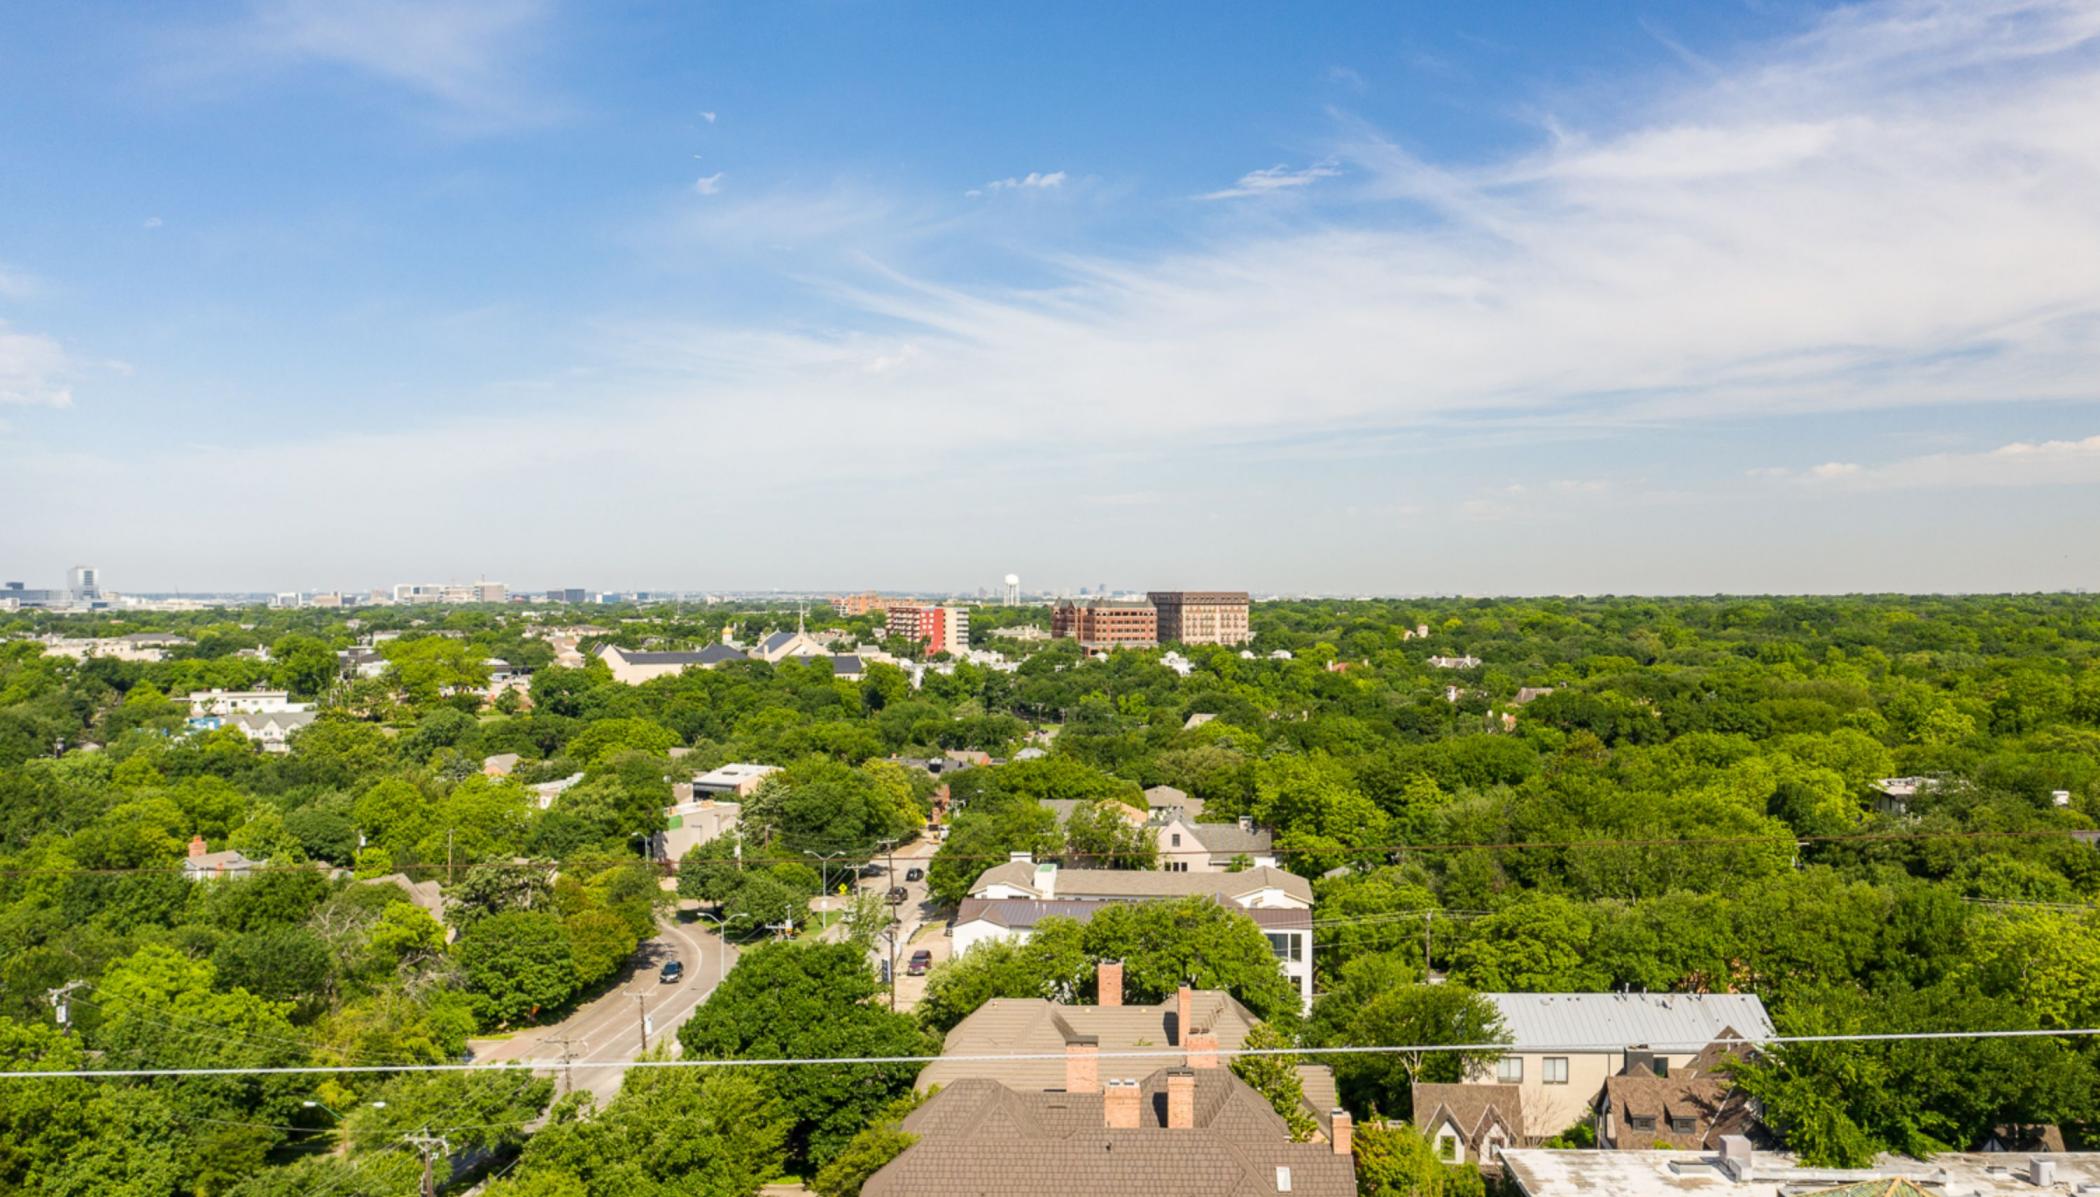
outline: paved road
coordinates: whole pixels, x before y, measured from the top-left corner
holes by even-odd
[[[893,908],[898,920],[896,927],[895,964],[899,1008],[908,1009],[907,989],[915,1000],[916,992],[906,981],[919,981],[903,975],[915,946],[914,942],[929,926],[938,927],[941,920],[934,919],[927,884],[923,876],[917,881],[906,880],[911,868],[925,869],[938,847],[929,837],[916,840],[899,848],[893,859],[878,856],[877,862],[885,867],[882,874],[859,879],[862,891],[884,895],[893,886],[902,886],[907,892],[907,901]],[[889,955],[890,944],[879,938],[871,954],[877,963]],[[945,958],[945,951],[940,951],[936,958]]]
[[[561,1058],[565,1045],[573,1059],[630,1060],[640,1055],[643,1017],[648,1018],[650,1046],[669,1041],[676,1052],[675,1032],[718,985],[721,970],[735,966],[735,946],[723,944],[705,923],[691,924],[665,919],[657,938],[643,942],[637,956],[610,989],[557,1024],[524,1030],[508,1040],[476,1041],[470,1044],[477,1062],[527,1058],[551,1060]],[[625,1071],[618,1068],[576,1068],[570,1071],[573,1087],[591,1091],[603,1106],[616,1094]],[[661,964],[674,958],[684,962],[687,974],[681,982],[666,985],[657,979]]]

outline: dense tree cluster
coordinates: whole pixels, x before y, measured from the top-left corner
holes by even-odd
[[[393,1064],[459,1059],[469,1035],[553,1017],[615,976],[671,897],[643,855],[678,779],[735,760],[785,767],[748,803],[743,827],[685,861],[677,893],[717,906],[740,937],[798,919],[810,895],[941,811],[950,828],[928,880],[949,901],[1015,850],[1086,867],[1146,867],[1151,851],[1123,813],[1162,783],[1202,799],[1205,819],[1249,818],[1274,829],[1280,862],[1314,882],[1319,1000],[1303,1019],[1252,924],[1213,904],[1108,913],[936,969],[917,1019],[890,1015],[856,946],[754,950],[683,1038],[686,1051],[716,1056],[921,1053],[986,997],[1023,994],[1088,999],[1095,959],[1124,958],[1134,1001],[1162,997],[1184,979],[1229,989],[1298,1044],[1485,1042],[1495,1031],[1473,992],[1626,988],[1759,992],[1784,1031],[2077,1030],[2100,1015],[2100,860],[2088,814],[2100,800],[2100,607],[2081,597],[1279,602],[1256,607],[1251,649],[1184,646],[1186,677],[1143,650],[1090,658],[1069,642],[1006,642],[998,626],[1047,622],[1042,609],[983,610],[972,634],[1020,659],[1013,672],[943,661],[917,687],[894,665],[845,682],[824,663],[742,661],[628,687],[595,662],[563,669],[527,614],[506,607],[0,616],[0,635],[176,632],[191,640],[158,663],[48,655],[31,639],[0,639],[0,1064],[51,1072],[96,1063]],[[644,1191],[624,1168],[641,1158],[707,1192],[746,1192],[779,1172],[829,1173],[842,1193],[895,1141],[893,1110],[914,1069],[796,1070],[785,1085],[723,1071],[637,1083],[600,1111],[571,1099],[518,1156],[551,1091],[532,1077],[351,1074],[12,1084],[0,1089],[0,1190],[135,1193],[411,1192],[415,1160],[400,1144],[417,1119],[484,1128],[482,1162],[516,1158],[511,1194]],[[1998,1122],[2060,1122],[2076,1137],[2100,1115],[2095,1048],[2077,1037],[1813,1046],[1778,1050],[1741,1074],[1776,1126],[1814,1161],[1969,1145]],[[792,624],[792,612],[594,607],[584,647],[685,648]],[[279,686],[322,709],[283,754],[185,723],[190,690]],[[1339,1068],[1344,1099],[1360,1114],[1406,1115],[1407,1084],[1460,1061],[1355,1056]],[[1409,1191],[1420,1144],[1362,1129],[1358,1147],[1373,1191]],[[179,869],[193,836],[267,865],[246,879],[192,882]],[[1027,745],[1042,758],[930,776],[894,762],[964,750],[1008,758]],[[657,1155],[649,1126],[692,1118],[693,1156]],[[342,670],[335,654],[376,636],[377,676]],[[533,673],[526,690],[486,690],[492,657]],[[1901,804],[1878,792],[1894,776],[1927,779]],[[444,887],[435,918],[400,880]],[[482,770],[499,753],[519,757],[507,777]],[[873,617],[838,622],[872,638]]]

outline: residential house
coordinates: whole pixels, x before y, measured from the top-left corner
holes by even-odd
[[[1499,1167],[1505,1149],[1532,1144],[1534,1140],[1527,1132],[1523,1108],[1523,1091],[1518,1085],[1446,1083],[1418,1083],[1412,1086],[1413,1125],[1431,1144],[1439,1158],[1450,1164],[1474,1163],[1486,1167]]]
[[[1659,1074],[1649,1053],[1630,1053],[1624,1071],[1607,1079],[1597,1115],[1597,1144],[1605,1148],[1696,1150],[1715,1150],[1725,1136],[1742,1135],[1757,1141],[1767,1138],[1749,1096],[1737,1088],[1721,1068],[1722,1063],[1749,1055],[1730,1027],[1717,1043],[1711,1044],[1686,1066]]]
[[[1302,1002],[1310,1006],[1313,964],[1310,884],[1303,878],[1276,868],[1260,867],[1239,872],[1177,872],[1134,870],[1061,869],[1053,863],[1037,864],[1021,853],[981,874],[956,914],[952,950],[958,957],[979,942],[994,939],[1027,939],[1040,918],[1054,916],[1086,919],[1101,902],[1135,902],[1204,897],[1239,908],[1262,928],[1286,976],[1299,988]]]
[[[1246,815],[1231,823],[1200,823],[1184,809],[1169,809],[1151,820],[1157,838],[1159,867],[1172,872],[1222,872],[1233,868],[1237,861],[1252,867],[1275,867],[1277,863],[1271,830],[1256,827]]]
[[[377,678],[384,674],[388,666],[386,658],[376,651],[366,646],[337,651],[339,673],[346,678]],[[580,668],[582,664],[580,657],[575,664]]]
[[[2038,1153],[2010,1161],[2003,1154],[1943,1153],[1924,1161],[1885,1154],[1863,1169],[1807,1167],[1790,1154],[1757,1150],[1746,1137],[1730,1135],[1714,1151],[1508,1149],[1504,1154],[1504,1176],[1523,1197],[1790,1197],[2029,1197],[2037,1193],[2082,1193],[2100,1191],[2100,1153]]]
[[[520,762],[521,756],[517,753],[500,753],[486,757],[482,763],[482,773],[488,777],[497,778],[510,776]]]
[[[237,728],[250,740],[259,744],[264,751],[275,753],[289,752],[291,734],[311,724],[317,717],[317,712],[307,709],[256,714],[248,713],[193,715],[185,723],[194,731],[213,731],[229,726]]]
[[[1526,705],[1535,700],[1555,692],[1556,687],[1521,687],[1513,700],[1515,705]]]
[[[183,876],[192,881],[246,877],[259,867],[261,862],[253,861],[237,850],[211,852],[202,836],[196,836],[190,841],[183,867]]]
[[[1938,785],[1938,778],[1926,776],[1881,778],[1874,783],[1876,795],[1874,802],[1875,809],[1882,814],[1905,817],[1909,812],[1910,802],[1921,793],[1929,792]]]
[[[1433,656],[1427,659],[1427,664],[1434,668],[1459,670],[1477,668],[1483,663],[1481,659],[1470,655],[1457,657],[1443,656]]]
[[[1190,818],[1200,818],[1204,808],[1204,800],[1193,797],[1175,787],[1167,785],[1156,785],[1143,790],[1149,810],[1156,819],[1165,811],[1183,812]]]
[[[1048,1194],[1353,1194],[1352,1122],[1336,1105],[1332,1072],[1323,1065],[1299,1066],[1306,1108],[1316,1128],[1313,1141],[1293,1144],[1282,1117],[1224,1065],[1259,1020],[1227,993],[1184,988],[1154,1005],[1125,1005],[1120,961],[1097,964],[1099,1005],[1071,1007],[1039,999],[991,999],[956,1026],[944,1040],[944,1057],[923,1069],[916,1085],[937,1092],[904,1123],[918,1142],[867,1182],[867,1195],[949,1193]]]
[[[597,655],[609,668],[615,681],[632,686],[659,677],[675,675],[689,668],[712,668],[725,662],[749,659],[744,652],[730,645],[716,644],[697,651],[642,652],[623,649],[608,643],[599,649]]]
[[[1114,800],[1092,799],[1039,799],[1039,805],[1053,813],[1060,828],[1064,827],[1079,808],[1103,803],[1133,827],[1147,827],[1148,819],[1146,812]]]
[[[1714,1041],[1740,1035],[1754,1042],[1771,1038],[1776,1033],[1758,996],[1746,994],[1636,994],[1614,993],[1546,994],[1489,993],[1481,995],[1494,1005],[1512,1039],[1505,1056],[1465,1077],[1466,1083],[1513,1085],[1521,1088],[1527,1133],[1543,1138],[1555,1135],[1587,1117],[1599,1099],[1608,1078],[1625,1073],[1629,1058],[1646,1061],[1656,1076],[1665,1077],[1692,1064]]]
[[[529,784],[525,787],[534,794],[537,808],[543,811],[550,808],[554,800],[567,790],[583,780],[584,773],[578,772],[554,781]]]

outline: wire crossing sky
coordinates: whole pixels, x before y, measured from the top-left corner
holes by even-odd
[[[522,588],[994,588],[1009,570],[1036,585],[1409,593],[2013,590],[2100,586],[2100,188],[2100,0],[1889,0],[1691,5],[1108,4],[915,9],[867,3],[585,5],[564,0],[196,0],[160,5],[11,5],[0,25],[0,565],[33,587],[91,561],[115,590],[330,589],[492,577]],[[897,514],[932,517],[901,553]]]

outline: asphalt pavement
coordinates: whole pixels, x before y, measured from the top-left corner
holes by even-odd
[[[631,1061],[641,1054],[645,1033],[649,1046],[671,1041],[674,1054],[676,1029],[704,1002],[736,959],[735,945],[725,945],[705,923],[685,923],[669,918],[659,923],[659,937],[643,942],[635,957],[606,992],[554,1025],[524,1029],[508,1039],[470,1041],[470,1048],[477,1063],[519,1059],[560,1060],[565,1053],[574,1060]],[[576,1067],[566,1070],[573,1088],[590,1090],[602,1106],[616,1094],[626,1070],[618,1067]],[[658,979],[662,963],[675,958],[685,963],[685,976],[676,983],[663,983]],[[559,1083],[562,1069],[554,1069]]]

